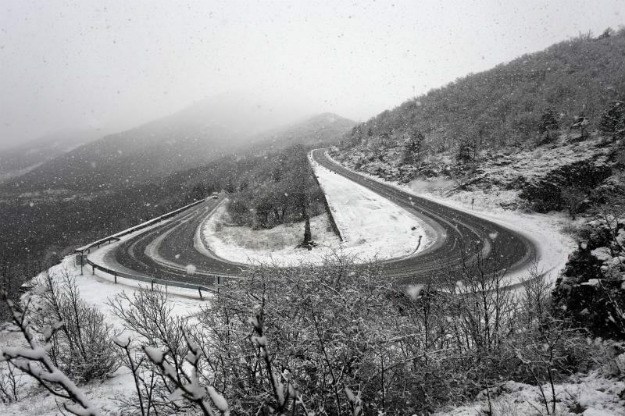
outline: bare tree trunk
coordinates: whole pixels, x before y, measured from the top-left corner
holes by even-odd
[[[303,245],[309,245],[312,241],[312,236],[310,224],[310,219],[307,213],[306,212],[305,219],[304,236]]]

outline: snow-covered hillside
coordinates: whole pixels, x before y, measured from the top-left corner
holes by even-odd
[[[486,208],[496,205],[506,208],[520,208],[526,203],[518,197],[524,184],[536,182],[553,170],[579,162],[587,161],[596,165],[605,165],[614,149],[603,138],[598,137],[584,141],[571,141],[562,136],[557,142],[527,150],[509,149],[482,152],[476,161],[464,167],[456,160],[453,153],[449,152],[429,155],[418,166],[404,165],[403,160],[403,143],[392,143],[383,148],[362,146],[342,151],[334,150],[332,156],[346,166],[363,173],[369,174],[383,179],[408,185],[417,192],[426,192],[482,206]]]

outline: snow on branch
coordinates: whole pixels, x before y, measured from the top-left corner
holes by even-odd
[[[192,368],[190,377],[178,366],[174,366],[168,360],[169,351],[157,347],[143,346],[143,350],[148,359],[155,365],[156,365],[162,374],[173,383],[176,389],[170,398],[178,397],[183,398],[197,405],[202,411],[204,415],[213,416],[219,414],[223,416],[228,416],[230,412],[228,404],[226,400],[214,387],[210,386],[205,387],[200,384],[199,377],[199,362],[202,355],[199,346],[193,341],[183,332],[184,338],[187,344],[188,350],[185,360],[190,364]]]
[[[62,328],[63,322],[58,322],[43,330],[45,344],[41,345],[29,326],[28,313],[29,302],[27,303],[23,311],[9,298],[6,292],[2,290],[0,297],[8,306],[14,321],[21,331],[29,346],[25,347],[6,347],[0,350],[0,361],[6,361],[37,380],[45,389],[55,396],[69,401],[72,403],[63,403],[63,409],[77,416],[96,416],[100,413],[93,407],[84,393],[62,372],[54,364],[47,351],[51,348],[49,342],[55,332]]]

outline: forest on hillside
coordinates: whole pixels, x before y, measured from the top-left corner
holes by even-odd
[[[353,128],[343,141],[343,147],[354,147],[376,139],[382,142],[402,142],[415,132],[422,135],[424,148],[431,152],[440,152],[458,147],[462,144],[470,144],[476,151],[510,145],[521,146],[534,144],[534,138],[539,135],[546,117],[561,126],[570,126],[584,118],[590,121],[590,127],[596,127],[600,116],[612,102],[625,97],[625,28],[615,32],[609,28],[600,36],[585,35],[554,45],[543,51],[522,56],[509,63],[501,64],[490,70],[476,74],[470,74],[447,85],[405,102],[394,109],[385,111],[368,121]]]

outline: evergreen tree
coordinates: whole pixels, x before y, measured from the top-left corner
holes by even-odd
[[[408,137],[407,141],[405,145],[404,154],[404,164],[415,164],[420,160],[422,155],[423,145],[425,138],[423,134],[419,130],[415,129],[410,129],[408,132]]]
[[[615,140],[625,136],[625,101],[616,101],[608,110],[603,113],[599,126],[599,130],[606,134],[611,135]]]
[[[458,152],[456,156],[456,160],[461,163],[468,163],[474,159],[475,150],[474,145],[470,140],[464,140],[459,143]]]

